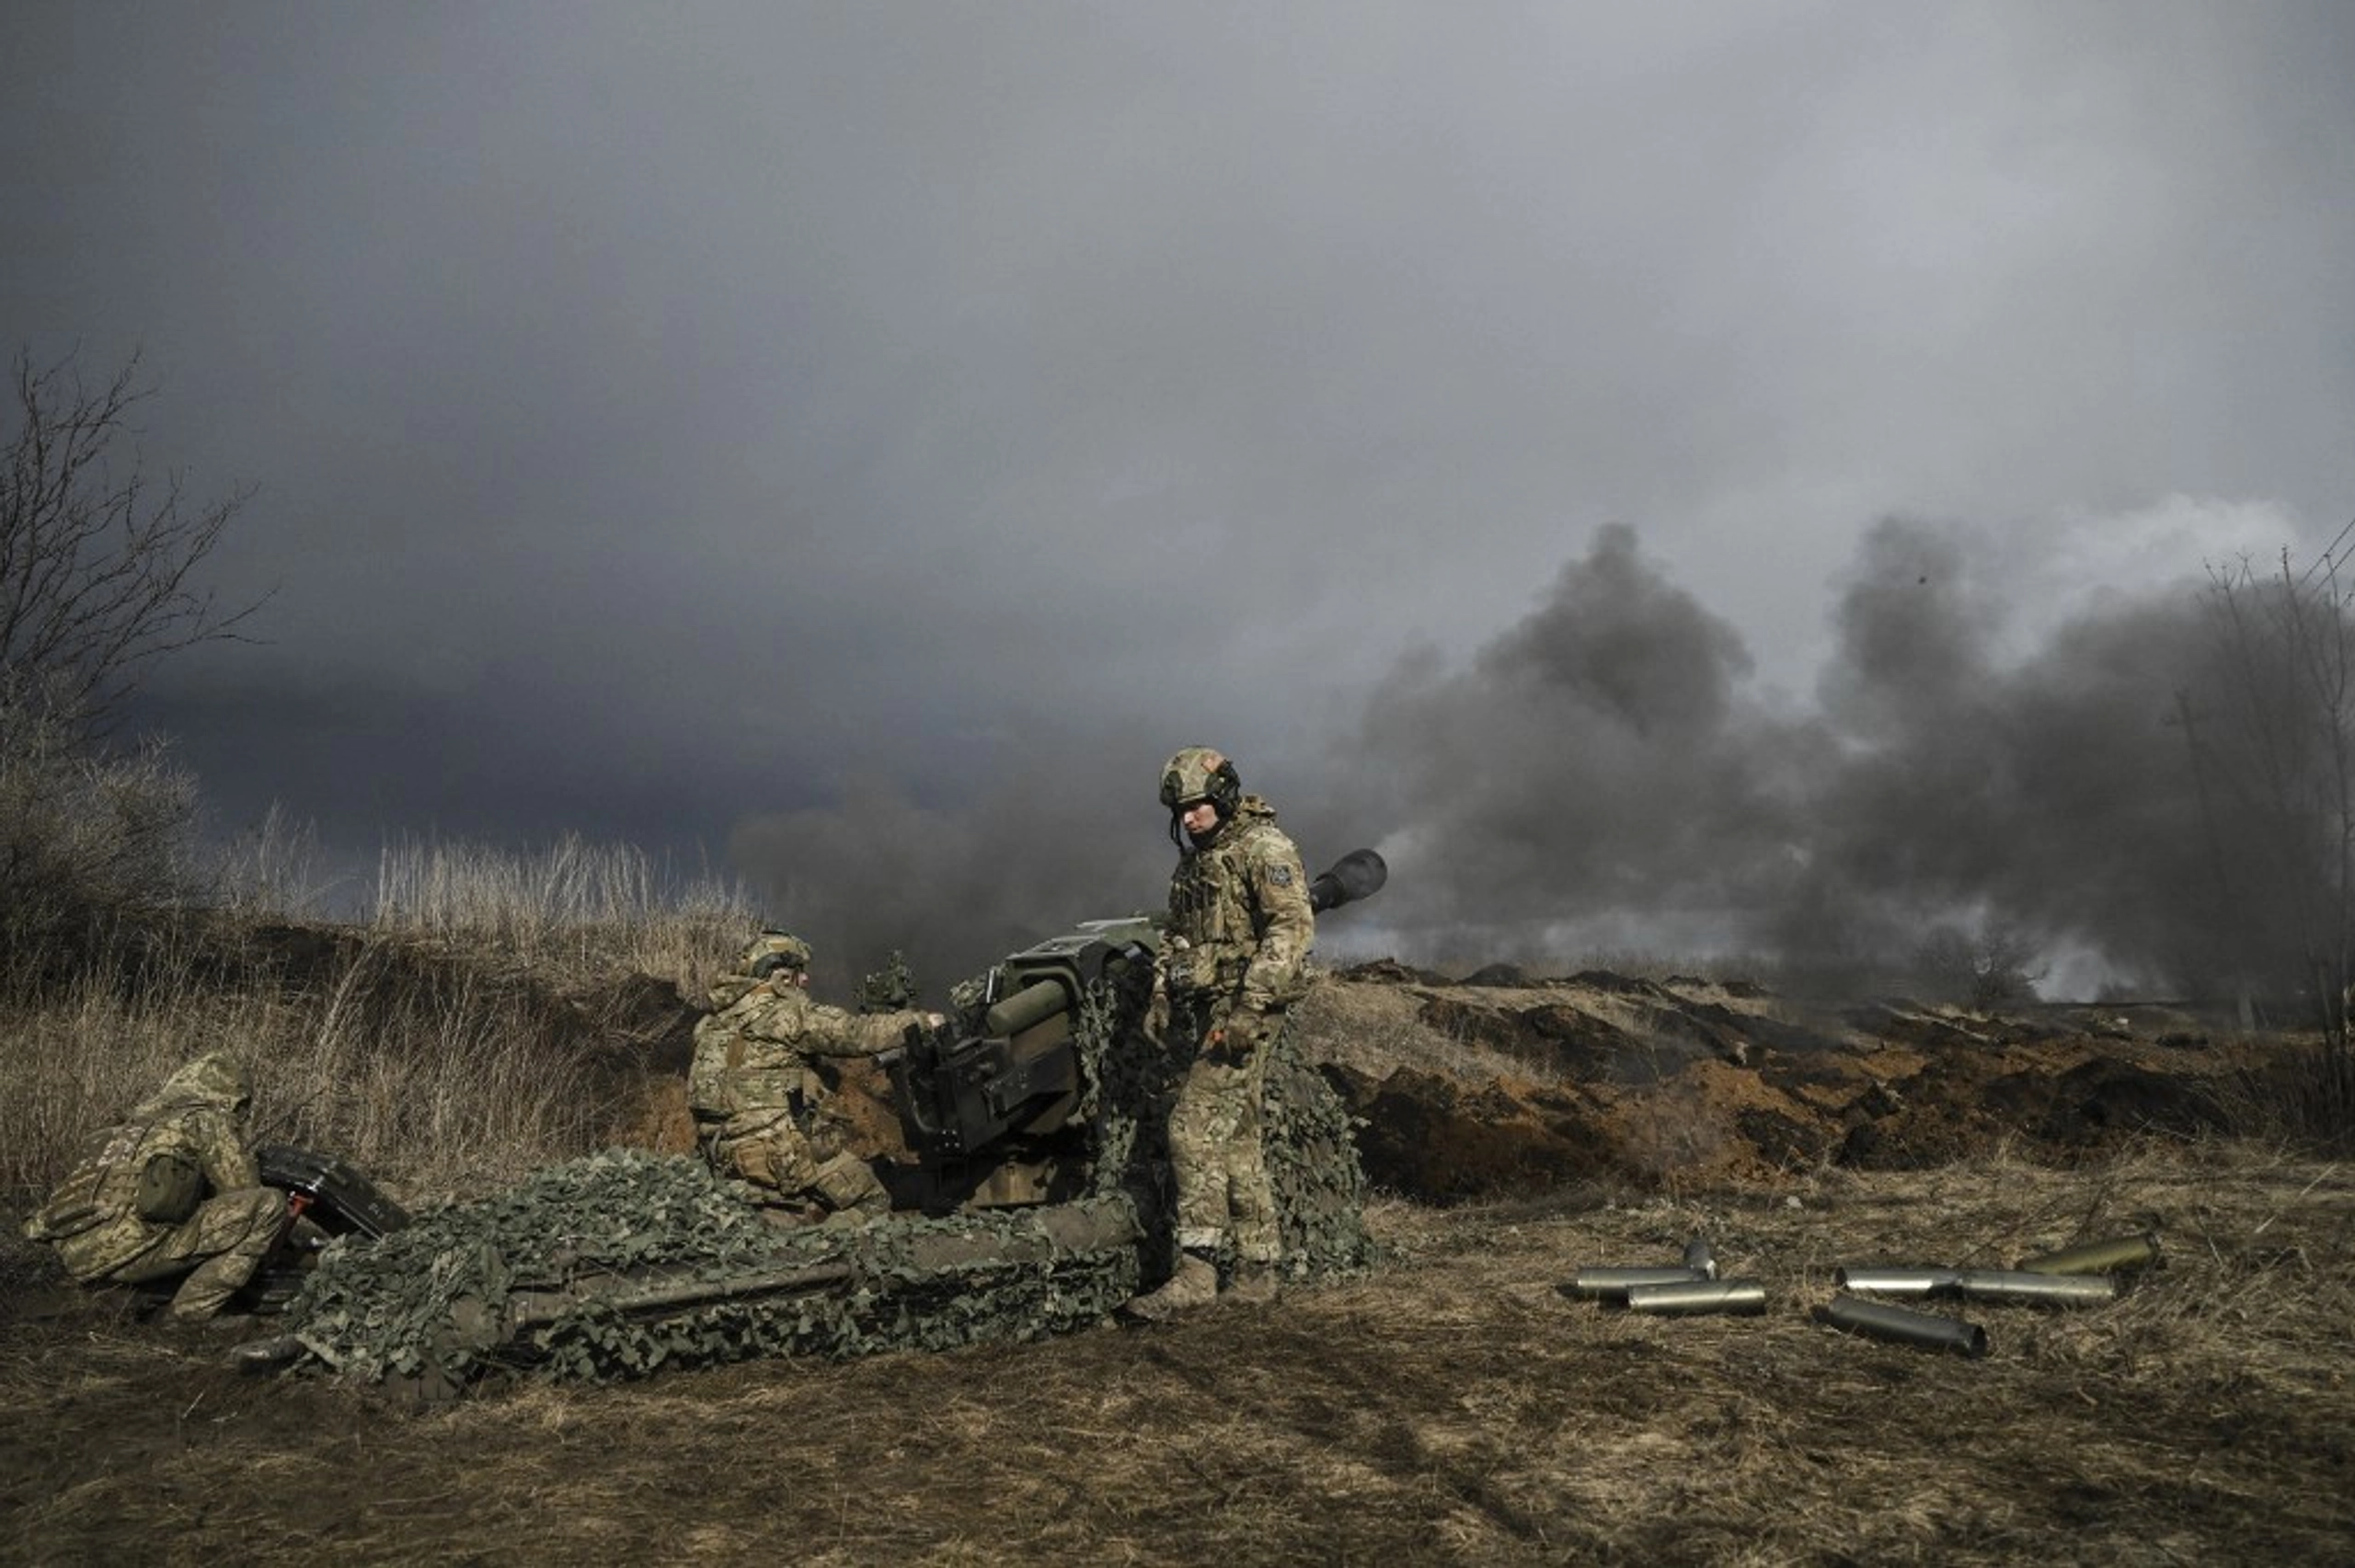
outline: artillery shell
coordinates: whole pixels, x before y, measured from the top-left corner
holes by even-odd
[[[1696,1237],[1688,1242],[1683,1250],[1683,1262],[1684,1266],[1699,1271],[1703,1277],[1709,1280],[1716,1280],[1718,1276],[1718,1266],[1709,1244],[1705,1238]]]

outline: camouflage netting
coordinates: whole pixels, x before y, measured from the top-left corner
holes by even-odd
[[[289,1308],[289,1327],[323,1363],[353,1379],[458,1385],[500,1366],[559,1378],[629,1377],[660,1368],[789,1354],[852,1356],[887,1348],[943,1348],[985,1338],[1024,1340],[1098,1320],[1137,1288],[1132,1218],[1112,1204],[783,1230],[765,1222],[736,1184],[717,1180],[697,1159],[615,1150],[551,1168],[488,1199],[439,1210],[373,1244],[346,1242],[330,1246]]]
[[[1362,1267],[1374,1250],[1362,1218],[1365,1184],[1346,1106],[1323,1076],[1299,1056],[1293,1031],[1287,1027],[1272,1046],[1266,1089],[1265,1149],[1281,1225],[1286,1276],[1300,1280]],[[1106,985],[1084,999],[1080,1036],[1087,1082],[1099,1087],[1084,1108],[1094,1127],[1097,1160],[1089,1191],[1100,1195],[1124,1190],[1134,1195],[1148,1230],[1145,1254],[1159,1265],[1170,1256],[1174,1195],[1167,1179],[1165,1111],[1184,1064],[1160,1044],[1155,1032],[1121,1023],[1143,1014],[1146,996]]]
[[[764,1221],[749,1188],[716,1178],[699,1159],[616,1150],[548,1169],[498,1196],[431,1212],[374,1244],[348,1240],[330,1246],[289,1308],[289,1328],[318,1360],[346,1377],[443,1394],[494,1368],[569,1379],[628,1377],[664,1368],[795,1354],[833,1356],[1037,1338],[1096,1322],[1166,1273],[1171,1207],[1163,1123],[1178,1065],[1142,1024],[1149,978],[1134,969],[1088,987],[1078,1018],[1089,1162],[1082,1196],[1056,1205],[790,1230]],[[1267,1143],[1292,1278],[1361,1266],[1372,1253],[1361,1219],[1363,1180],[1341,1101],[1283,1038],[1269,1075]]]
[[[1352,1136],[1350,1116],[1343,1102],[1323,1075],[1299,1056],[1292,1030],[1284,1030],[1269,1066],[1266,1103],[1266,1151],[1281,1228],[1285,1273],[1295,1277],[1311,1277],[1363,1267],[1373,1258],[1374,1245],[1364,1226],[1363,1209],[1366,1184]]]

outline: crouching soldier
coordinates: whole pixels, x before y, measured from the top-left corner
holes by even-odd
[[[185,1065],[121,1125],[103,1134],[86,1158],[23,1228],[29,1239],[52,1243],[73,1278],[88,1285],[142,1286],[186,1275],[169,1303],[173,1318],[188,1322],[213,1317],[251,1277],[281,1236],[288,1212],[283,1193],[263,1186],[242,1124],[251,1093],[245,1070],[215,1053]]]
[[[873,1056],[901,1045],[910,1025],[939,1026],[939,1013],[904,1011],[860,1014],[818,1002],[807,993],[811,949],[793,935],[770,930],[755,939],[712,991],[713,1013],[697,1023],[688,1093],[700,1147],[717,1173],[761,1187],[774,1206],[813,1219],[842,1212],[867,1219],[890,1211],[890,1196],[867,1161],[847,1147],[847,1128],[829,1110],[839,1077],[827,1059]]]

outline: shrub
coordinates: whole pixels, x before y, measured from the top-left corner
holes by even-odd
[[[17,983],[54,976],[87,949],[94,932],[111,921],[149,915],[179,902],[189,892],[189,831],[195,803],[195,784],[157,743],[109,753],[83,739],[72,724],[35,702],[20,701],[0,689],[0,952]]]
[[[2044,971],[2028,967],[2039,953],[2036,944],[2016,932],[1993,925],[1974,934],[1943,924],[1931,930],[1911,952],[1909,967],[1913,982],[1924,1000],[1961,1005],[1984,1013],[2038,1001],[2036,985]]]

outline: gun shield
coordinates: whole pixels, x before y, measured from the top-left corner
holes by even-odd
[[[1763,1282],[1753,1279],[1717,1280],[1706,1278],[1683,1282],[1631,1287],[1626,1292],[1626,1303],[1630,1310],[1662,1315],[1694,1315],[1712,1313],[1755,1315],[1764,1312],[1766,1297]]]
[[[1824,1320],[1844,1330],[1873,1337],[1935,1349],[1953,1351],[1973,1359],[1986,1356],[1989,1343],[1983,1328],[1964,1321],[1842,1294],[1834,1296],[1823,1310]]]
[[[1963,1271],[1943,1267],[1890,1267],[1842,1265],[1834,1270],[1834,1284],[1842,1289],[1903,1298],[1924,1298],[1959,1293]]]
[[[1570,1294],[1584,1299],[1626,1302],[1630,1289],[1637,1287],[1706,1282],[1706,1276],[1696,1268],[1676,1265],[1639,1267],[1595,1267],[1578,1270],[1568,1288]]]
[[[2120,1269],[2136,1269],[2157,1264],[2160,1253],[2160,1241],[2155,1231],[2085,1242],[2021,1260],[2016,1265],[2016,1270],[2054,1275],[2104,1274]]]

